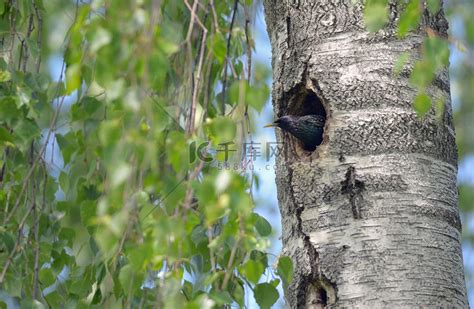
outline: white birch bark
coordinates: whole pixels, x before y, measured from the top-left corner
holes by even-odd
[[[286,301],[291,308],[359,308],[468,307],[461,249],[461,226],[457,203],[457,155],[450,100],[446,102],[442,120],[438,121],[433,110],[423,119],[418,118],[411,104],[416,92],[409,84],[410,65],[398,76],[393,75],[392,68],[398,56],[406,50],[415,59],[420,58],[425,26],[446,35],[448,25],[441,12],[435,16],[425,14],[420,29],[403,40],[396,38],[394,25],[398,15],[396,5],[391,6],[391,23],[377,34],[368,34],[362,21],[363,5],[349,0],[264,0],[265,14],[273,51],[273,101],[276,117],[288,114],[302,114],[321,111],[322,105],[327,116],[324,143],[308,156],[293,138],[277,130],[277,140],[284,143],[284,149],[277,158],[277,181],[279,205],[282,217],[284,254],[291,256],[295,265],[295,278],[286,291]],[[446,71],[438,75],[429,94],[434,97],[449,96],[449,79]]]

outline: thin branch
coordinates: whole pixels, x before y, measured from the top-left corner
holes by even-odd
[[[207,37],[207,32],[208,32],[206,28],[203,28],[203,34],[201,44],[199,59],[197,71],[195,76],[193,93],[192,98],[192,103],[190,111],[190,117],[188,121],[189,125],[188,130],[188,134],[190,134],[194,129],[195,116],[195,112],[197,104],[199,90],[201,78],[202,69],[204,56],[205,44]]]
[[[188,186],[185,198],[184,207],[184,209],[189,209],[192,201],[193,189],[192,191],[191,183],[199,174],[202,170],[204,166],[204,160],[200,160],[199,164],[196,167],[193,172],[189,176],[187,180],[188,182]],[[209,148],[209,144],[206,148],[207,152]]]
[[[225,273],[223,281],[221,288],[221,290],[225,290],[227,286],[231,276],[231,274],[234,272],[230,271],[230,270],[234,262],[235,257],[240,241],[240,239],[237,239],[235,242],[233,247],[232,248],[231,252]]]
[[[191,36],[193,31],[194,25],[194,21],[196,18],[196,12],[199,0],[195,0],[195,1],[192,8],[191,7],[187,0],[184,0],[184,2],[187,8],[190,10],[191,14],[191,18],[186,37],[185,41],[188,43],[191,41]]]
[[[212,60],[212,54],[210,51],[207,56],[208,59],[206,63],[207,63],[206,73],[205,76],[207,76],[207,80],[204,93],[205,93],[204,102],[204,109],[201,121],[204,121],[207,117],[208,110],[209,106],[210,94],[213,80],[212,79],[212,71],[211,73],[213,61]]]
[[[248,7],[244,5],[245,19],[245,28],[246,46],[247,66],[247,79],[250,84],[251,79],[252,61],[252,51],[250,43],[249,33],[250,15],[249,17]],[[245,107],[245,111],[244,115],[247,119],[248,117],[248,104],[246,101]],[[248,128],[248,133],[250,133],[250,128]]]
[[[4,179],[6,171],[6,166],[7,158],[9,154],[10,150],[10,147],[6,147],[5,152],[4,150],[4,155],[2,167],[0,173],[0,183],[4,184]],[[12,129],[9,129],[10,133],[12,133]]]
[[[22,42],[22,50],[24,50],[24,58],[22,64],[22,71],[25,72],[26,72],[26,67],[28,62],[29,56],[29,49],[27,43],[27,38],[28,40],[31,36],[31,34],[34,29],[34,18],[33,14],[30,14],[28,29],[26,37]]]
[[[230,49],[232,34],[235,18],[238,7],[238,0],[234,1],[233,11],[232,15],[231,20],[228,37],[227,39],[226,54],[224,61],[224,73],[223,88],[222,93],[221,112],[224,117],[225,113],[226,93],[227,81],[227,77],[228,61],[230,53]]]
[[[22,40],[21,43],[20,49],[20,53],[18,59],[18,65],[17,70],[19,71],[21,68],[21,64],[23,57],[25,42],[25,40]]]
[[[42,39],[43,21],[41,13],[35,2],[33,0],[33,4],[37,21],[37,47],[40,52],[39,53],[36,60],[36,73],[39,73],[41,64],[41,57],[42,43]],[[77,6],[76,8],[76,17],[77,15]]]
[[[33,298],[38,300],[39,288],[39,264],[40,252],[39,233],[39,229],[40,213],[36,203],[35,197],[36,187],[35,182],[33,182],[33,199],[34,207],[33,211],[34,231],[34,267],[33,290]],[[44,209],[46,191],[47,177],[46,167],[44,165],[43,172],[43,199],[42,208]],[[33,151],[31,157],[33,160]]]
[[[210,246],[209,247],[209,251],[211,268],[211,272],[214,272],[216,269],[216,262],[214,254],[214,251],[212,247]],[[212,227],[209,227],[207,232],[208,236],[209,246],[213,240],[212,233],[213,235]]]
[[[15,3],[15,2],[16,1],[12,0],[10,4],[10,8],[11,12],[10,17],[11,37],[11,43],[9,53],[10,54],[9,57],[10,57],[9,61],[13,64],[13,52],[15,39],[16,29],[16,14],[14,9]]]
[[[217,33],[220,33],[220,30],[218,20],[218,15],[217,15],[214,3],[214,0],[209,0],[209,6],[211,7],[212,15],[213,13],[214,26],[216,30]]]
[[[40,218],[39,211],[40,211],[46,209],[46,193],[48,176],[46,166],[43,166],[43,182],[42,201],[42,205],[40,210],[35,207],[35,224],[34,228],[35,246],[34,274],[34,281],[33,298],[38,300],[38,295],[40,291],[39,288],[39,272],[40,268],[39,266],[40,248],[39,225]]]
[[[249,84],[251,83],[252,71],[252,51],[250,37],[250,33],[249,26],[251,22],[248,7],[244,4],[245,20],[245,30],[246,44],[247,66],[247,79]],[[250,142],[250,149],[251,155],[250,160],[253,160],[253,139],[251,131],[251,122],[250,117],[248,111],[248,101],[245,102],[244,117],[247,128],[247,134],[249,138]],[[253,197],[254,172],[254,170],[252,167],[250,170],[250,183],[249,194],[252,199]],[[247,170],[247,166],[249,162],[246,162],[245,166],[245,170]]]
[[[188,0],[184,0],[184,2],[189,11],[190,11],[191,17],[186,38],[184,43],[186,44],[187,50],[188,66],[187,76],[189,76],[189,83],[191,86],[191,102],[194,95],[195,88],[194,85],[195,82],[194,77],[193,53],[192,39],[191,38],[194,28],[195,19],[198,19],[196,11],[198,10],[198,4],[199,0],[195,0],[192,7],[189,3]],[[185,124],[185,130],[188,134],[189,124],[189,120]],[[184,93],[187,99],[187,89]],[[180,118],[178,114],[178,119]]]

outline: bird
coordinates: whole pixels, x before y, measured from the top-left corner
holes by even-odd
[[[323,135],[325,122],[325,116],[311,114],[302,116],[292,115],[286,115],[276,119],[273,123],[263,126],[266,127],[277,127],[289,133],[301,141],[305,150],[310,151],[314,151],[318,145],[320,145],[323,139]]]

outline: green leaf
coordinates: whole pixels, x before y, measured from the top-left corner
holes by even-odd
[[[70,94],[74,90],[78,89],[81,83],[81,70],[80,65],[79,63],[75,63],[73,64],[68,66],[66,72],[66,94]]]
[[[250,106],[254,108],[259,112],[262,110],[270,94],[270,90],[267,85],[268,84],[262,84],[258,86],[250,86],[247,88],[246,97],[246,103]]]
[[[416,86],[420,89],[423,89],[430,85],[434,77],[434,71],[435,69],[432,64],[431,64],[427,61],[419,61],[415,63],[414,68],[410,76],[410,81],[412,85]]]
[[[27,38],[26,42],[28,47],[29,52],[30,52],[32,57],[36,59],[40,54],[40,49],[38,48],[37,41],[31,38]]]
[[[114,234],[108,229],[103,227],[101,227],[96,230],[94,237],[97,244],[104,255],[104,259],[106,257],[110,257],[115,253],[116,249],[118,246],[118,240]]]
[[[112,188],[114,188],[124,183],[128,178],[132,172],[132,165],[131,167],[128,163],[122,162],[118,164],[117,165],[117,166],[113,168],[111,176],[111,184]]]
[[[17,275],[12,274],[8,274],[5,279],[5,280],[2,285],[2,290],[3,290],[8,294],[13,297],[21,297],[23,289],[22,290],[23,282],[22,277]]]
[[[379,30],[384,27],[388,20],[389,13],[388,4],[388,0],[368,0],[365,5],[364,14],[364,21],[368,31],[371,32],[375,32]]]
[[[61,134],[56,135],[56,138],[61,150],[64,160],[65,163],[69,163],[71,159],[78,149],[76,142],[77,141],[76,136],[74,132],[71,131],[65,135],[59,135]]]
[[[93,221],[96,217],[97,211],[96,203],[91,201],[83,201],[81,204],[80,209],[80,213],[81,223],[85,226],[89,226],[93,225]]]
[[[256,250],[252,250],[252,251],[250,254],[250,259],[257,261],[258,261],[263,264],[265,268],[266,267],[268,266],[268,258],[267,254],[261,251]]]
[[[464,28],[467,41],[468,42],[473,45],[474,41],[474,19],[467,17],[464,20],[465,24]]]
[[[245,97],[245,94],[247,86],[247,81],[245,80],[237,80],[239,81],[234,81],[229,88],[228,97],[228,101],[231,105],[235,105],[240,103],[244,101]]]
[[[175,43],[174,40],[164,40],[164,39],[159,41],[159,45],[162,51],[168,56],[170,56],[178,51],[179,51],[180,45]]]
[[[275,287],[271,284],[267,283],[260,283],[262,284],[258,284],[254,290],[254,297],[257,303],[260,307],[264,309],[269,308],[278,300],[279,296],[279,294]]]
[[[436,99],[435,106],[436,116],[438,120],[442,121],[443,119],[444,114],[445,110],[445,103],[443,99],[438,99],[437,101]]]
[[[409,31],[414,29],[418,25],[421,15],[421,8],[419,0],[410,0],[410,1],[401,14],[398,26],[398,35],[400,38],[404,38]]]
[[[259,280],[265,269],[264,265],[262,265],[259,261],[249,260],[245,263],[245,264],[240,266],[239,269],[240,272],[246,279],[255,284],[257,284]]]
[[[125,87],[125,81],[123,78],[119,78],[119,79],[111,81],[107,83],[105,92],[108,100],[111,101],[115,100],[119,98],[123,95]]]
[[[41,283],[45,286],[49,286],[53,284],[55,282],[56,278],[51,269],[49,268],[41,268],[39,272],[39,278]]]
[[[449,48],[447,40],[444,39],[437,36],[433,36],[426,38],[424,42],[423,53],[425,61],[428,61],[435,71],[442,68],[447,67],[449,62]]]
[[[235,302],[237,302],[241,308],[244,307],[245,299],[245,292],[243,286],[243,284],[240,279],[234,281],[233,288],[231,294]]]
[[[272,280],[269,282],[269,283],[276,288],[277,288],[281,281],[281,280],[277,278]]]
[[[33,139],[39,136],[40,134],[40,130],[36,123],[34,121],[27,119],[21,119],[14,128],[13,130],[14,134],[20,138],[24,143],[28,143]]]
[[[8,96],[6,97],[0,98],[0,121],[5,121],[9,124],[11,124],[12,120],[13,120],[21,116],[21,112],[17,108],[16,101],[15,97]]]
[[[278,260],[277,269],[277,273],[280,277],[286,284],[290,284],[293,278],[293,264],[291,258],[290,258],[286,256],[280,256]]]
[[[403,69],[405,65],[409,59],[410,58],[410,54],[407,52],[403,52],[398,56],[396,61],[394,65],[393,72],[395,75],[399,75]]]
[[[415,110],[420,117],[424,116],[430,109],[432,104],[430,97],[428,96],[424,93],[419,93],[415,98],[415,99],[413,103]]]
[[[11,234],[7,232],[0,232],[0,239],[2,240],[2,244],[0,247],[2,250],[7,249],[7,251],[8,253],[12,251],[15,245],[15,241]]]
[[[255,218],[255,227],[260,235],[263,237],[269,236],[271,234],[272,228],[269,222],[264,218],[256,213],[253,213],[253,217]]]
[[[235,122],[231,119],[227,117],[220,116],[211,120],[207,125],[209,134],[217,144],[220,143],[224,143],[233,142],[236,135],[236,126]]]
[[[121,132],[120,128],[121,124],[119,120],[120,119],[112,119],[114,120],[103,121],[101,124],[99,131],[99,138],[101,142],[105,147],[112,146],[116,145],[121,136]]]
[[[111,34],[105,29],[100,27],[96,29],[95,28],[91,41],[90,46],[90,50],[92,53],[96,53],[99,49],[106,45],[110,43],[112,39],[112,38]]]
[[[219,291],[215,289],[212,289],[209,295],[209,297],[215,301],[218,305],[223,305],[232,303],[232,298],[228,291]]]
[[[205,215],[207,225],[210,227],[214,224],[221,218],[228,214],[229,210],[229,206],[230,198],[228,194],[221,194],[216,201],[212,202],[201,203],[201,205],[204,205]]]
[[[256,110],[260,112],[262,110],[266,103],[270,94],[270,90],[265,82],[261,83],[257,85],[248,85],[248,82],[245,80],[240,80],[234,82],[229,88],[229,102],[231,105],[242,104],[247,104],[252,107]]]
[[[226,45],[226,39],[225,39],[223,34],[221,33],[216,33],[212,42],[212,50],[214,55],[220,64],[223,64],[225,59],[227,50]]]
[[[6,62],[4,57],[0,57],[0,70],[7,70],[8,66],[7,62]]]
[[[81,75],[83,79],[87,86],[91,86],[94,77],[94,73],[93,70],[90,65],[84,64],[83,63],[81,70]],[[89,87],[88,89],[88,93],[92,95],[95,95],[91,92],[96,89]],[[98,93],[94,94],[97,95],[97,94]]]
[[[186,138],[182,132],[172,131],[169,136],[166,142],[168,155],[168,159],[172,166],[175,171],[178,172],[187,167],[186,163],[188,163]]]
[[[57,98],[66,94],[66,91],[65,86],[63,81],[59,82],[52,82],[48,85],[47,96],[50,100]]]
[[[11,75],[9,71],[0,70],[0,82],[6,82],[11,80]]]
[[[6,128],[2,127],[0,127],[0,141],[2,142],[13,143],[13,137],[10,132]]]
[[[42,309],[46,307],[42,304],[42,303],[37,300],[31,299],[22,299],[21,302],[21,309]]]
[[[125,294],[127,295],[134,290],[134,285],[136,285],[136,280],[137,280],[135,271],[133,270],[132,266],[128,264],[129,265],[126,265],[120,269],[119,279],[120,283],[121,284]]]
[[[433,15],[435,14],[439,11],[440,7],[440,0],[426,0],[426,2],[429,12]]]
[[[143,243],[145,244],[140,244],[135,246],[131,248],[130,249],[127,255],[127,257],[129,260],[131,265],[135,271],[143,271],[149,259],[153,257],[153,244],[149,243]]]
[[[253,66],[254,70],[253,74],[253,78],[256,84],[260,85],[260,83],[267,83],[271,77],[271,69],[267,65],[260,62],[256,62]]]
[[[459,186],[459,202],[460,210],[467,212],[473,211],[472,210],[472,202],[474,199],[474,186],[468,183],[461,183]],[[474,237],[474,234],[473,236],[470,237]]]

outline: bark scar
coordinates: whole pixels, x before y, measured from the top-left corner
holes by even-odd
[[[291,21],[290,16],[287,16],[286,18],[286,22],[287,38],[287,43],[289,44],[290,39],[291,25]]]
[[[310,237],[303,231],[303,224],[301,216],[305,208],[302,204],[295,209],[295,214],[297,221],[296,232],[303,241],[303,250],[302,254],[295,254],[307,261],[301,260],[297,257],[295,266],[298,267],[298,262],[301,262],[302,267],[306,262],[311,270],[308,272],[296,270],[297,275],[292,285],[296,288],[297,308],[310,308],[321,309],[336,302],[336,293],[337,289],[336,285],[329,280],[322,272],[320,266],[320,256],[318,252],[311,242]],[[290,166],[288,169],[289,173],[290,195],[294,205],[299,205],[295,202],[293,187],[293,170]]]
[[[345,180],[341,182],[342,187],[341,188],[341,193],[349,195],[349,200],[351,207],[352,212],[354,219],[361,219],[360,207],[362,200],[362,192],[365,186],[364,182],[360,181],[361,180],[356,179],[356,170],[354,166],[350,166],[347,171],[345,176]]]

